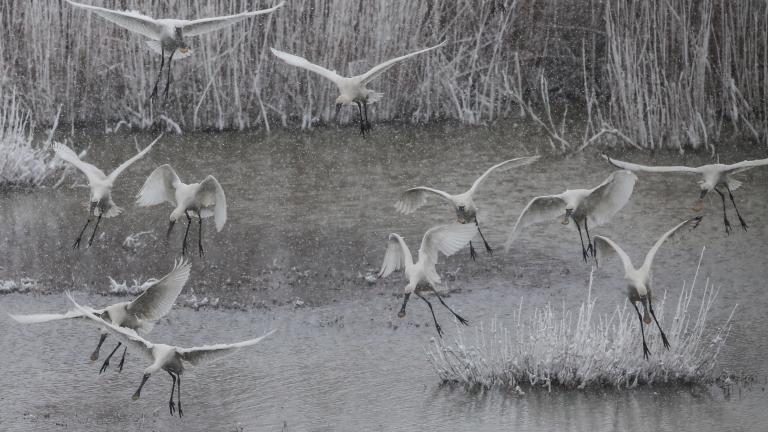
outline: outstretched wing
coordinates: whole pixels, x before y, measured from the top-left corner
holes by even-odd
[[[224,344],[208,345],[199,347],[185,348],[176,348],[177,353],[181,355],[181,359],[194,365],[198,365],[205,362],[209,362],[232,354],[239,349],[257,344],[262,340],[275,332],[275,330],[272,330],[258,338],[231,344]]]
[[[378,275],[379,278],[388,277],[393,271],[397,271],[413,265],[413,260],[409,248],[400,235],[393,233],[388,236],[388,243],[381,269]]]
[[[148,288],[127,306],[127,312],[142,320],[157,321],[169,312],[188,279],[190,274],[191,267],[191,263],[180,260],[175,263],[173,270]]]
[[[31,314],[21,315],[9,314],[10,317],[17,322],[23,324],[42,323],[52,321],[65,319],[80,318],[85,316],[78,310],[74,309],[62,314]]]
[[[637,180],[637,176],[630,171],[624,170],[613,172],[601,185],[591,190],[589,195],[585,197],[577,208],[587,214],[589,218],[589,222],[591,226],[597,226],[605,223],[622,208],[626,205],[633,191],[634,186]]]
[[[214,17],[188,21],[184,22],[181,26],[183,36],[195,36],[225,28],[238,22],[254,16],[273,12],[284,5],[285,1],[281,1],[280,3],[273,7],[266,9],[256,11],[252,11],[226,16]]]
[[[768,165],[768,158],[764,159],[743,161],[729,165],[725,168],[726,172],[730,174],[735,174],[746,171],[752,168],[761,166]]]
[[[95,6],[86,5],[67,0],[71,5],[91,11],[111,22],[130,31],[138,33],[154,40],[159,40],[163,27],[152,18],[133,11],[117,11]]]
[[[162,133],[144,149],[131,158],[124,162],[114,170],[110,173],[109,177],[108,177],[110,181],[114,182],[117,177],[126,169],[132,164],[144,156],[154,145],[156,143],[162,138],[163,134]]]
[[[176,205],[175,190],[181,182],[177,174],[170,165],[166,164],[158,167],[149,175],[141,189],[137,195],[137,204],[142,207],[160,204],[166,201]]]
[[[431,228],[424,234],[419,252],[419,261],[424,260],[430,264],[434,265],[438,262],[439,252],[446,256],[450,256],[462,249],[477,235],[477,226],[472,223],[467,224],[454,223]]]
[[[213,176],[209,175],[200,183],[200,187],[195,195],[202,207],[201,214],[204,218],[213,214],[216,227],[218,232],[222,230],[227,218],[227,208],[226,197],[223,189],[218,181]]]
[[[343,78],[335,72],[318,65],[310,62],[304,58],[277,50],[273,48],[270,48],[271,52],[277,57],[289,65],[301,68],[322,76],[338,85]]]
[[[646,166],[618,160],[611,158],[605,154],[601,154],[603,158],[613,165],[621,169],[633,171],[637,171],[659,173],[694,173],[698,174],[702,172],[698,168],[683,166]]]
[[[406,190],[395,204],[397,210],[404,214],[410,214],[426,203],[430,193],[438,196],[450,203],[453,203],[452,196],[446,192],[431,188],[421,186],[423,187],[417,187]]]
[[[473,184],[469,191],[469,195],[475,193],[477,189],[482,183],[489,175],[493,171],[502,167],[506,170],[530,164],[538,160],[541,156],[533,156],[531,157],[521,157],[508,160],[495,165],[491,167],[482,174]]]
[[[448,41],[443,41],[443,42],[435,46],[424,49],[391,59],[374,67],[367,72],[355,78],[360,79],[361,84],[365,85],[373,79],[397,63],[406,59],[438,48],[444,45]]]
[[[551,195],[549,196],[542,196],[536,197],[530,201],[522,211],[508,236],[505,246],[505,250],[508,251],[512,243],[519,234],[522,229],[528,226],[553,219],[559,215],[565,213],[566,202],[562,199],[561,195]]]
[[[664,234],[654,245],[647,254],[641,269],[647,273],[645,274],[650,274],[651,266],[655,256],[662,244],[681,230],[686,227],[691,227],[691,229],[695,229],[699,224],[703,216],[697,216],[699,217],[692,218],[682,222]]]
[[[593,247],[595,248],[595,252],[597,256],[596,260],[598,265],[606,258],[615,254],[619,256],[622,262],[625,272],[625,276],[634,270],[634,268],[630,259],[623,249],[622,249],[613,241],[609,238],[597,235],[593,237]]]
[[[57,142],[53,144],[53,149],[56,155],[63,160],[68,162],[85,174],[89,182],[92,183],[105,179],[106,176],[102,170],[89,163],[82,161],[74,151],[64,144]]]

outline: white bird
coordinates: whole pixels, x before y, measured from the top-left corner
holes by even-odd
[[[137,400],[145,383],[153,373],[164,370],[172,377],[173,382],[169,404],[169,409],[172,416],[176,407],[173,401],[173,391],[177,390],[178,411],[179,417],[183,416],[183,412],[180,397],[180,388],[181,378],[186,364],[195,366],[230,355],[242,348],[254,345],[273,333],[274,329],[258,338],[229,344],[219,344],[188,348],[150,342],[144,339],[133,330],[117,326],[103,320],[86,308],[79,305],[68,292],[67,295],[79,312],[105,328],[127,346],[131,347],[132,352],[138,353],[147,361],[152,363],[144,371],[143,377],[140,385],[132,397],[133,400]]]
[[[651,276],[651,267],[656,254],[663,243],[684,227],[689,226],[695,229],[703,218],[699,216],[682,222],[661,236],[647,254],[641,268],[635,268],[626,252],[610,239],[599,235],[594,237],[595,254],[600,256],[599,260],[614,253],[619,256],[623,264],[625,272],[624,277],[628,284],[627,293],[629,299],[636,311],[640,320],[640,325],[643,347],[643,355],[647,359],[650,352],[645,341],[643,323],[650,324],[652,317],[660,331],[664,347],[669,349],[669,343],[656,317],[652,307]],[[645,312],[641,315],[635,302],[641,302]]]
[[[731,176],[761,166],[768,165],[768,158],[757,160],[749,160],[731,164],[710,164],[697,167],[677,166],[646,166],[613,159],[604,154],[603,158],[613,165],[623,169],[633,171],[659,173],[684,173],[701,175],[702,179],[698,183],[701,190],[699,198],[694,207],[693,211],[701,211],[704,206],[704,198],[708,192],[713,190],[717,192],[721,198],[723,209],[723,216],[726,234],[731,234],[731,225],[727,217],[725,195],[720,189],[721,187],[727,191],[738,217],[740,223],[743,230],[747,232],[748,226],[740,214],[735,202],[732,192],[742,186],[742,182],[735,179]]]
[[[170,221],[167,235],[170,235],[174,225],[183,215],[187,218],[187,224],[182,247],[182,255],[186,254],[187,238],[192,221],[190,212],[196,215],[199,221],[199,234],[198,243],[200,256],[204,254],[202,243],[202,219],[213,216],[216,228],[218,232],[222,230],[227,218],[227,206],[225,193],[218,180],[209,174],[201,183],[184,184],[170,165],[166,164],[155,169],[147,179],[137,196],[137,204],[142,207],[160,204],[166,201],[176,206],[170,215]]]
[[[592,189],[581,189],[567,190],[561,194],[536,197],[529,202],[520,215],[508,237],[505,247],[507,251],[523,227],[553,219],[564,213],[562,224],[567,225],[572,218],[579,233],[582,246],[583,257],[586,263],[588,254],[592,252],[592,244],[589,232],[589,226],[595,227],[606,223],[628,202],[637,179],[636,175],[629,171],[615,171],[600,185]],[[588,248],[584,246],[581,228],[583,223],[588,240]]]
[[[114,325],[134,330],[146,335],[153,329],[155,321],[159,320],[169,312],[188,279],[190,274],[191,266],[190,262],[177,261],[171,271],[160,279],[155,281],[140,295],[131,302],[120,302],[101,309],[92,309],[93,314],[97,315]],[[85,317],[79,309],[72,309],[63,314],[41,314],[19,315],[9,314],[11,318],[20,323],[41,323],[65,319],[80,318]],[[102,332],[99,342],[90,358],[93,362],[98,359],[100,349],[107,336],[107,332]],[[104,372],[107,368],[111,357],[121,345],[119,342],[101,366],[100,373]],[[125,358],[125,349],[118,368],[122,370]]]
[[[424,234],[419,251],[418,261],[414,263],[408,246],[400,235],[393,233],[389,235],[388,244],[381,269],[378,275],[379,278],[387,277],[394,271],[404,269],[408,282],[404,289],[405,294],[402,306],[398,314],[400,318],[404,317],[407,302],[412,292],[429,306],[438,333],[442,338],[442,330],[436,319],[431,303],[420,293],[424,291],[432,291],[443,305],[464,325],[468,325],[468,321],[461,317],[446,304],[436,289],[442,282],[435,268],[440,251],[447,256],[452,255],[464,247],[473,238],[476,233],[475,227],[464,224],[450,224],[431,228]]]
[[[366,87],[371,81],[397,63],[406,59],[435,49],[444,45],[448,41],[444,41],[440,44],[395,58],[375,66],[363,74],[351,77],[340,76],[336,72],[310,62],[304,58],[270,48],[274,55],[288,64],[297,67],[313,72],[331,81],[337,86],[340,93],[335,102],[336,108],[334,119],[335,120],[342,106],[356,104],[359,109],[361,121],[361,132],[364,137],[366,130],[371,129],[366,106],[382,99],[383,93],[370,90]]]
[[[149,38],[146,42],[150,49],[161,55],[161,63],[160,72],[155,83],[151,98],[156,96],[158,83],[161,77],[166,55],[168,56],[168,73],[164,96],[167,97],[168,90],[171,78],[171,63],[177,50],[179,54],[178,58],[184,58],[192,54],[192,51],[185,41],[184,37],[196,36],[225,28],[245,19],[258,15],[270,13],[283,6],[284,1],[271,8],[255,11],[244,12],[232,15],[191,20],[173,19],[157,19],[147,16],[135,11],[118,11],[74,2],[67,0],[71,5],[91,11],[105,19],[121,27]]]
[[[483,235],[477,220],[477,214],[478,208],[474,202],[474,196],[480,186],[492,171],[501,168],[510,169],[530,164],[538,160],[540,156],[514,158],[497,164],[485,171],[480,177],[475,180],[470,189],[462,193],[453,195],[443,191],[423,186],[412,188],[404,192],[395,206],[402,214],[410,214],[426,203],[429,195],[433,194],[452,204],[456,213],[457,221],[462,224],[474,222],[483,241],[487,252],[492,255],[492,249]],[[475,260],[476,253],[470,240],[470,256]]]
[[[87,227],[92,222],[92,216],[97,216],[96,224],[87,245],[92,245],[98,226],[102,217],[111,218],[120,214],[124,210],[113,203],[111,192],[115,181],[120,174],[132,164],[143,157],[161,138],[161,133],[156,139],[140,152],[120,165],[108,175],[100,169],[89,163],[82,161],[74,151],[62,143],[54,143],[53,150],[58,157],[68,162],[80,170],[87,177],[90,188],[90,207],[87,221],[74,243],[72,248],[79,248],[82,237]]]

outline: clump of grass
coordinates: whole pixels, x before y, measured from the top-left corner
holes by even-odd
[[[713,373],[718,355],[725,343],[732,322],[733,310],[725,323],[715,329],[708,325],[707,316],[717,298],[718,290],[707,280],[702,290],[695,288],[698,267],[693,282],[688,286],[684,283],[671,321],[662,318],[667,301],[666,295],[654,306],[671,344],[669,351],[664,349],[658,331],[654,328],[645,335],[653,355],[646,361],[642,355],[636,311],[626,302],[607,315],[597,315],[594,311],[596,299],[591,296],[592,277],[586,300],[576,311],[566,310],[556,311],[551,305],[524,311],[522,302],[509,327],[493,319],[489,326],[479,325],[474,332],[474,340],[470,342],[460,328],[454,344],[437,339],[428,351],[428,358],[443,382],[461,384],[471,387],[503,387],[514,389],[520,386],[573,389],[608,386],[624,388],[656,384],[711,384],[718,378]]]

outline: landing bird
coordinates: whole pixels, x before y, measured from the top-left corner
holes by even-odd
[[[710,164],[697,167],[677,166],[646,166],[613,159],[604,154],[603,158],[613,165],[623,169],[634,171],[658,173],[684,173],[701,175],[703,179],[698,182],[701,191],[693,210],[698,212],[704,208],[704,198],[708,192],[713,190],[718,193],[721,198],[723,209],[723,217],[726,234],[730,234],[732,230],[731,225],[727,217],[725,195],[721,188],[727,192],[737,214],[740,223],[743,230],[747,232],[748,226],[740,214],[735,202],[732,192],[742,186],[742,182],[734,179],[732,175],[738,174],[759,166],[768,165],[768,159],[744,161],[732,164]]]
[[[176,408],[173,399],[174,390],[177,390],[178,413],[181,418],[183,413],[180,395],[181,376],[183,373],[185,364],[196,366],[232,354],[241,348],[254,345],[273,333],[275,329],[258,338],[230,344],[218,344],[189,348],[185,348],[169,345],[152,343],[144,339],[131,329],[114,325],[101,319],[90,310],[79,305],[68,292],[67,295],[79,312],[99,325],[104,327],[124,344],[131,347],[132,352],[138,353],[147,361],[152,363],[144,371],[143,377],[140,385],[132,397],[133,401],[139,399],[142,388],[153,373],[164,370],[172,377],[173,381],[169,405],[170,414],[173,415]]]
[[[166,201],[176,206],[170,215],[170,221],[167,236],[169,236],[176,221],[185,216],[187,220],[187,224],[182,247],[182,256],[186,253],[188,233],[192,222],[190,212],[197,216],[199,223],[199,232],[198,243],[200,256],[204,255],[202,243],[202,219],[213,216],[218,233],[222,230],[227,218],[227,208],[226,199],[223,189],[217,180],[211,175],[207,176],[201,183],[183,184],[170,165],[165,164],[155,169],[147,179],[137,196],[137,204],[142,207],[160,204]]]
[[[414,263],[408,246],[400,235],[393,233],[389,235],[388,244],[381,269],[378,275],[379,278],[387,277],[394,271],[403,269],[409,282],[406,286],[404,300],[397,317],[403,318],[406,314],[406,304],[412,292],[424,301],[430,309],[438,335],[442,338],[442,330],[437,321],[431,303],[420,292],[431,291],[435,294],[441,303],[445,307],[464,325],[469,325],[468,321],[460,316],[448,306],[435,288],[441,284],[441,279],[435,269],[440,251],[447,256],[452,255],[464,247],[476,235],[476,228],[467,224],[450,224],[431,228],[424,234],[419,252],[419,260]]]
[[[93,314],[114,325],[147,334],[153,329],[155,323],[169,312],[188,279],[190,274],[191,264],[183,261],[178,261],[170,272],[161,279],[156,281],[134,300],[130,302],[120,302],[101,309],[89,309]],[[64,319],[83,318],[84,314],[79,309],[72,309],[63,314],[10,315],[11,318],[20,323],[40,323]],[[90,358],[92,362],[98,359],[100,349],[108,334],[103,330],[97,346]],[[102,365],[99,373],[106,371],[111,358],[121,345],[120,341],[106,359]],[[127,345],[119,364],[120,372],[124,364]]]
[[[162,74],[166,56],[168,57],[168,70],[164,98],[167,95],[171,79],[171,63],[176,52],[180,53],[176,58],[183,58],[192,55],[192,51],[185,41],[184,37],[196,36],[225,28],[245,19],[262,14],[270,13],[283,6],[284,2],[281,2],[272,8],[226,16],[206,18],[194,20],[168,19],[157,19],[143,15],[135,11],[117,11],[95,6],[86,5],[67,0],[71,5],[91,11],[111,22],[132,32],[140,34],[150,39],[146,42],[151,50],[161,55],[161,67],[150,98],[155,98],[157,94],[157,87]]]
[[[523,157],[508,160],[492,166],[477,178],[469,190],[459,194],[453,195],[443,191],[423,186],[413,188],[404,192],[395,206],[401,213],[406,214],[412,213],[427,202],[427,198],[431,194],[435,195],[453,205],[459,224],[474,223],[483,241],[488,254],[492,254],[492,249],[483,235],[476,217],[478,209],[474,202],[474,195],[479,187],[492,171],[501,168],[510,169],[530,164],[538,160],[539,156]],[[470,240],[470,256],[474,260],[476,256],[475,250]]]
[[[111,218],[117,216],[124,210],[120,207],[116,206],[111,197],[111,191],[117,177],[132,164],[144,156],[162,136],[162,134],[149,145],[133,157],[123,163],[107,176],[102,170],[89,163],[82,161],[74,151],[62,143],[54,143],[53,149],[57,156],[75,166],[87,177],[90,188],[90,204],[88,218],[86,223],[79,234],[73,245],[73,249],[79,248],[82,237],[87,227],[92,221],[92,216],[97,216],[96,224],[87,245],[92,245],[98,227],[102,217]]]
[[[374,67],[364,74],[351,77],[343,77],[333,71],[312,63],[301,57],[270,48],[273,54],[288,64],[297,67],[313,72],[331,81],[337,86],[340,93],[335,102],[336,106],[334,121],[337,117],[342,106],[356,104],[359,109],[361,121],[361,134],[365,137],[365,132],[372,128],[368,118],[367,105],[380,101],[384,94],[366,88],[368,83],[397,63],[406,59],[432,50],[442,46],[448,41],[444,41],[435,46],[417,51],[389,60]]]
[[[586,262],[589,254],[594,252],[589,232],[589,226],[599,226],[609,221],[628,201],[632,193],[637,177],[631,171],[615,171],[600,185],[592,189],[580,189],[568,190],[556,195],[540,196],[531,200],[521,213],[508,237],[505,247],[507,252],[521,230],[527,226],[552,219],[564,214],[561,224],[568,225],[571,219],[578,230],[581,242],[584,261]],[[588,240],[588,247],[584,246],[581,228],[583,223]]]
[[[664,234],[654,245],[647,254],[642,266],[638,269],[634,267],[626,252],[610,239],[599,235],[594,237],[595,253],[600,256],[599,261],[614,253],[619,256],[623,264],[625,272],[624,277],[628,284],[627,293],[629,299],[636,311],[640,322],[644,357],[647,360],[650,353],[644,335],[643,323],[650,324],[652,317],[660,332],[664,347],[669,350],[670,345],[666,336],[660,326],[652,307],[651,280],[651,267],[654,257],[663,243],[684,227],[691,226],[691,229],[695,229],[703,218],[699,216],[682,222]],[[636,302],[641,302],[645,312],[641,315],[637,307]]]

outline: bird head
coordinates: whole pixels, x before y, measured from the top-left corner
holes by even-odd
[[[563,219],[561,223],[564,225],[568,225],[571,217],[572,217],[573,209],[571,208],[566,208],[565,214]]]

